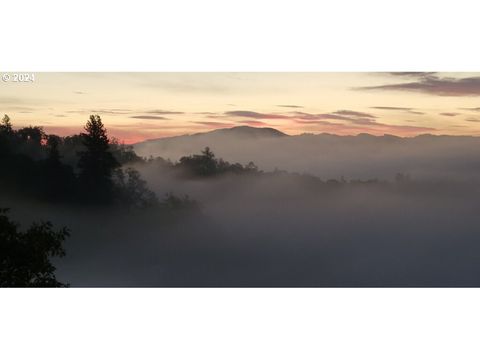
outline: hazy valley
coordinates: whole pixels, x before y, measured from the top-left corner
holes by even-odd
[[[331,178],[362,179],[393,179],[397,173],[407,174],[416,179],[445,180],[477,180],[480,170],[480,138],[465,136],[437,136],[427,134],[409,138],[403,138],[391,135],[377,136],[362,134],[355,136],[341,136],[329,134],[308,134],[289,136],[274,129],[265,129],[242,126],[237,128],[215,130],[210,132],[147,141],[135,144],[134,149],[141,156],[158,156],[176,161],[187,154],[197,153],[208,145],[217,156],[232,162],[246,163],[253,161],[260,168],[266,171],[277,169],[314,175],[326,180]]]

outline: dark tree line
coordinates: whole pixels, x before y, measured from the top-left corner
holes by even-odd
[[[239,163],[230,164],[230,163],[221,159],[217,159],[208,146],[198,155],[185,156],[179,159],[181,160],[175,165],[178,167],[185,168],[194,175],[205,176],[212,176],[230,173],[254,173],[258,172],[257,166],[252,162],[245,166]]]
[[[55,231],[52,224],[49,222],[33,223],[26,231],[20,231],[19,225],[8,218],[8,209],[0,209],[0,287],[63,287],[68,285],[62,283],[57,280],[54,274],[55,269],[50,260],[53,257],[63,257],[65,253],[63,246],[63,242],[69,235],[69,231],[65,228]]]
[[[338,179],[333,179],[323,180],[316,176],[305,173],[299,173],[276,169],[272,171],[266,171],[260,170],[251,160],[246,166],[239,163],[231,163],[220,158],[216,158],[214,154],[208,146],[201,153],[187,156],[181,157],[178,162],[173,162],[160,157],[147,159],[147,162],[154,164],[162,168],[166,168],[172,170],[181,170],[179,175],[190,177],[212,177],[230,174],[237,175],[244,175],[268,178],[271,177],[283,177],[295,179],[301,181],[303,184],[315,186],[319,188],[326,186],[330,187],[350,185],[386,184],[386,182],[375,179],[362,180],[358,179],[354,179],[347,181],[343,176]],[[395,183],[410,181],[410,176],[402,174],[397,174],[395,178]]]
[[[46,134],[41,127],[29,126],[15,131],[9,118],[6,114],[0,123],[0,197],[12,194],[19,198],[68,205],[110,206],[119,205],[123,208],[148,209],[163,209],[173,215],[199,209],[197,203],[186,196],[181,198],[168,193],[163,201],[159,201],[155,193],[148,188],[146,181],[142,179],[138,171],[128,165],[146,161],[136,155],[132,147],[121,144],[114,139],[110,139],[100,117],[96,114],[90,117],[84,128],[85,132],[80,134],[66,137]],[[18,224],[8,218],[8,209],[0,209],[0,287],[57,287],[66,285],[56,280],[51,258],[65,256],[63,243],[70,233],[66,228],[55,230],[50,222],[33,223],[26,231],[21,231]]]
[[[120,202],[129,207],[154,205],[157,201],[155,194],[149,190],[137,171],[131,168],[125,170],[121,167],[142,159],[135,154],[132,148],[110,140],[101,119],[98,115],[92,115],[86,125],[84,133],[64,138],[54,135],[48,135],[39,127],[30,127],[14,130],[9,117],[5,115],[0,125],[0,185],[3,191],[13,191],[24,197],[56,202],[99,204],[112,204]]]
[[[246,166],[239,163],[231,163],[220,158],[216,158],[214,154],[208,146],[199,154],[197,154],[181,157],[178,162],[173,163],[160,157],[147,159],[148,164],[149,163],[158,165],[159,167],[168,168],[172,170],[182,170],[185,175],[193,177],[211,177],[229,174],[263,174],[253,162],[249,162]]]

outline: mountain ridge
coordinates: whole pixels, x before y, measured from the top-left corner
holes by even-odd
[[[245,137],[250,136],[251,138],[286,137],[317,136],[328,136],[342,138],[371,138],[410,139],[431,137],[436,138],[448,137],[451,138],[477,138],[477,136],[469,135],[453,135],[424,133],[409,137],[404,137],[387,133],[380,135],[375,135],[367,133],[361,133],[354,135],[340,135],[326,132],[318,133],[309,133],[307,132],[295,135],[290,135],[272,127],[235,126],[230,128],[224,128],[190,134],[186,133],[187,134],[148,139],[132,144],[134,146],[146,143],[173,139],[186,138],[190,138],[213,135],[213,136],[222,135],[237,135],[241,137]]]
[[[275,130],[246,127],[213,130],[209,132],[147,141],[134,145],[134,149],[139,156],[148,157],[160,157],[177,162],[181,157],[200,153],[205,147],[209,147],[217,157],[232,162],[245,164],[252,161],[260,168],[268,171],[276,168],[293,172],[305,172],[327,178],[338,178],[342,176],[354,178],[375,178],[390,179],[397,173],[408,173],[418,177],[468,177],[472,175],[472,169],[478,169],[480,179],[480,137],[423,134],[412,137],[402,137],[386,134],[382,136],[363,134],[344,136],[324,133],[318,134],[283,135]]]
[[[160,141],[170,139],[176,139],[184,137],[195,137],[207,135],[227,134],[243,136],[249,135],[255,137],[261,137],[260,135],[267,137],[269,136],[274,137],[291,136],[271,127],[263,127],[241,126],[237,126],[229,128],[215,129],[210,131],[194,133],[192,134],[185,134],[167,137],[157,138],[144,140],[133,144],[134,146],[140,144],[148,142]]]

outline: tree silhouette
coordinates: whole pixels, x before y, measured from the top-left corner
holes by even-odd
[[[44,150],[43,145],[44,140],[46,140],[46,135],[41,127],[36,127],[30,126],[18,130],[15,133],[17,140],[17,151],[22,154],[26,155],[34,160],[38,160],[44,158],[45,154]]]
[[[180,197],[177,196],[172,193],[167,193],[163,199],[162,206],[174,214],[183,213],[192,213],[200,211],[200,207],[198,203],[187,195]]]
[[[217,171],[217,162],[214,153],[207,146],[201,153],[201,155],[194,155],[180,158],[180,165],[186,168],[191,171],[196,175],[204,176],[208,176],[215,175]]]
[[[127,168],[125,171],[118,169],[115,174],[118,187],[117,190],[117,200],[123,204],[130,208],[135,208],[139,209],[152,207],[158,204],[158,199],[154,192],[149,189],[146,181],[142,179],[139,172],[132,168]]]
[[[49,135],[47,138],[47,158],[40,162],[40,170],[41,193],[42,197],[51,201],[64,201],[74,199],[78,188],[76,179],[73,170],[70,166],[63,164],[61,160],[61,156],[59,152],[59,146],[62,140],[59,136],[53,135]]]
[[[133,146],[124,144],[119,142],[119,140],[115,138],[110,139],[109,147],[111,152],[115,158],[121,165],[140,162],[143,162],[143,158],[137,155],[134,150]]]
[[[82,133],[83,143],[87,150],[79,153],[79,159],[78,166],[80,170],[79,179],[84,199],[89,202],[102,203],[108,203],[112,201],[113,193],[113,185],[112,176],[114,169],[120,166],[109,149],[109,138],[99,115],[91,115],[85,127],[86,133]]]
[[[48,155],[47,160],[51,163],[57,165],[61,163],[60,159],[61,157],[59,151],[59,146],[61,142],[61,138],[59,136],[55,135],[48,135],[47,137]]]
[[[13,139],[13,131],[9,116],[5,114],[1,122],[0,123],[0,158],[5,157],[6,154],[10,152],[11,143]]]
[[[54,273],[56,269],[50,262],[50,257],[63,257],[65,253],[63,246],[63,242],[69,235],[69,229],[63,228],[58,231],[53,231],[53,225],[49,222],[34,223],[24,232],[19,231],[19,225],[11,221],[7,216],[8,209],[0,209],[0,287],[62,287],[67,285],[63,284],[57,280]]]
[[[12,134],[13,132],[12,126],[10,121],[10,117],[6,114],[5,114],[0,124],[0,134]]]
[[[208,146],[201,153],[201,155],[194,155],[181,157],[178,164],[173,165],[188,170],[189,175],[202,176],[213,176],[228,173],[234,173],[238,174],[245,173],[255,174],[259,173],[258,167],[252,162],[245,166],[239,163],[234,163],[232,164],[222,159],[217,159]]]
[[[45,134],[42,128],[30,126],[14,131],[9,117],[5,116],[0,126],[0,190],[15,193],[24,198],[34,198],[51,202],[76,202],[94,204],[111,204],[115,203],[136,208],[150,207],[158,204],[158,200],[153,192],[148,189],[146,182],[142,180],[138,171],[132,169],[122,170],[121,165],[144,162],[143,158],[137,156],[132,147],[109,139],[105,128],[99,116],[91,116],[85,127],[86,133],[65,137]]]

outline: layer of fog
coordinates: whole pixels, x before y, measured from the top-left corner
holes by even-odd
[[[319,184],[306,178],[278,174],[273,176],[226,176],[214,178],[187,178],[178,173],[150,164],[138,168],[158,195],[171,191],[177,194],[186,194],[202,203],[202,214],[181,216],[173,220],[156,211],[138,212],[97,208],[70,208],[33,203],[11,202],[14,218],[26,224],[33,220],[45,219],[70,228],[73,234],[66,244],[67,257],[56,262],[59,280],[68,282],[73,286],[480,286],[480,224],[478,220],[480,196],[478,183],[416,181],[403,183],[341,184]]]
[[[176,161],[182,156],[198,152],[207,145],[219,156],[231,162],[247,163],[252,160],[262,169],[270,171],[276,168],[301,173],[306,172],[320,177],[324,179],[345,177],[347,179],[365,178],[392,179],[396,173],[407,173],[416,179],[437,179],[467,180],[480,178],[480,138],[474,137],[435,136],[425,135],[412,138],[402,138],[391,136],[381,136],[361,135],[357,136],[313,135],[257,137],[242,136],[237,133],[209,132],[209,133],[148,141],[135,145],[136,152],[143,156],[158,156]]]

